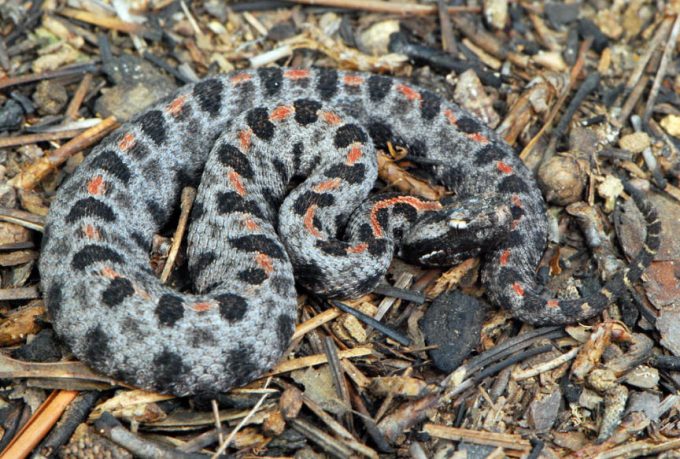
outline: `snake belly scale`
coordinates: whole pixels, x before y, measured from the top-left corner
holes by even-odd
[[[467,256],[483,255],[482,280],[491,303],[509,308],[518,319],[536,324],[573,322],[597,314],[630,283],[638,279],[658,248],[660,225],[655,212],[638,192],[631,192],[647,221],[647,239],[631,266],[613,277],[598,294],[581,300],[552,299],[536,281],[536,268],[546,244],[546,207],[534,179],[509,146],[467,112],[424,89],[388,77],[323,69],[263,68],[211,77],[184,87],[118,129],[99,144],[59,190],[48,215],[40,262],[41,283],[55,330],[78,358],[102,373],[140,387],[180,395],[217,392],[246,383],[267,371],[282,357],[294,329],[297,305],[295,283],[328,297],[352,297],[369,292],[382,278],[402,238],[416,262],[437,266],[456,261],[455,250]],[[375,147],[393,139],[408,146],[411,155],[427,160],[427,173],[454,192],[457,202],[488,200],[501,204],[497,212],[491,212],[491,235],[454,227],[455,240],[442,239],[436,216],[445,213],[446,205],[400,194],[366,199],[377,179]],[[148,253],[153,235],[172,218],[181,189],[200,180],[187,245],[193,292],[181,293],[161,284],[149,268]]]

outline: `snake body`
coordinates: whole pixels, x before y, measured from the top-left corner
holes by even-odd
[[[396,247],[409,260],[439,267],[469,256],[483,255],[482,280],[491,303],[509,308],[518,319],[537,324],[574,322],[597,314],[644,271],[658,245],[659,224],[654,211],[638,193],[632,193],[648,222],[647,239],[636,259],[592,298],[562,301],[546,295],[536,281],[536,269],[546,243],[546,206],[531,174],[506,143],[468,113],[428,91],[388,77],[323,69],[266,68],[219,75],[184,87],[118,129],[99,144],[59,190],[48,215],[40,263],[41,282],[55,330],[78,358],[102,373],[139,387],[181,395],[216,392],[247,383],[269,369],[282,357],[294,329],[296,314],[296,283],[328,297],[355,297],[373,290],[387,269]],[[188,235],[188,266],[194,291],[182,294],[160,283],[149,267],[148,253],[153,236],[173,217],[182,188],[200,181]],[[388,141],[406,146],[432,178],[456,193],[451,203],[435,202],[401,194],[366,198],[378,179],[375,149]]]

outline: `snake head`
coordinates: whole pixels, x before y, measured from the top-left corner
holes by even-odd
[[[507,198],[496,195],[484,195],[463,199],[458,199],[444,205],[442,210],[428,213],[412,227],[401,241],[400,250],[401,256],[410,261],[427,266],[449,266],[471,257],[475,257],[495,247],[510,231],[510,227],[513,219]]]

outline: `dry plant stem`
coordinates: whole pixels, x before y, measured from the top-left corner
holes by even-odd
[[[223,431],[219,415],[219,407],[217,401],[214,399],[211,400],[211,405],[215,422],[216,431],[218,436],[218,444],[224,443]]]
[[[69,139],[77,136],[83,132],[83,129],[72,129],[70,130],[38,133],[21,135],[12,137],[8,137],[0,139],[0,148],[4,148],[49,141],[65,139]]]
[[[352,449],[343,443],[309,423],[300,419],[292,419],[288,421],[293,428],[308,439],[316,444],[333,457],[342,458],[348,458],[352,456]]]
[[[160,457],[170,459],[191,459],[206,456],[186,453],[145,439],[137,435],[132,433],[122,426],[118,420],[108,412],[104,412],[100,418],[94,424],[97,432],[122,447],[133,453],[135,457],[146,458],[153,458]]]
[[[0,301],[26,300],[35,299],[40,297],[37,287],[24,287],[22,288],[12,288],[0,289]]]
[[[90,88],[93,78],[92,73],[86,73],[83,78],[78,87],[66,110],[66,117],[75,120],[79,117],[78,113],[83,101],[87,94]]]
[[[230,443],[235,437],[236,435],[256,412],[258,411],[260,407],[264,402],[267,397],[268,397],[269,393],[265,393],[258,401],[249,412],[239,423],[225,440],[211,457],[211,459],[215,459],[219,457],[226,449]],[[271,377],[269,377],[262,388],[266,390],[271,382]]]
[[[43,80],[63,77],[80,74],[86,72],[96,72],[99,68],[93,64],[85,64],[70,67],[68,68],[45,72],[38,74],[30,74],[0,79],[0,89],[4,89],[10,87],[18,85],[30,83]]]
[[[16,224],[23,227],[37,231],[42,232],[44,228],[44,217],[40,216],[24,211],[0,207],[0,221],[4,221]]]
[[[616,119],[612,120],[612,125],[619,129],[624,126],[635,106],[639,100],[649,80],[649,76],[644,75],[637,83],[629,94],[628,97],[624,103],[619,114]]]
[[[25,190],[33,189],[38,183],[56,168],[67,160],[72,155],[96,143],[120,125],[114,116],[110,116],[97,125],[83,132],[79,135],[55,150],[48,157],[42,158],[30,165],[27,169],[11,179],[8,183],[13,186]]]
[[[528,453],[531,449],[531,445],[529,441],[525,440],[518,435],[497,433],[450,427],[429,423],[424,425],[423,431],[435,437],[455,441],[464,441],[476,444],[500,447],[511,451],[505,451],[510,455],[515,455]]]
[[[654,444],[648,441],[640,441],[626,444],[601,453],[597,455],[597,459],[622,459],[633,458],[656,455],[663,452],[675,449],[680,448],[680,439],[674,439],[658,444]]]
[[[512,375],[513,379],[518,381],[537,376],[542,373],[550,371],[575,358],[579,350],[580,349],[576,347],[554,359],[526,370],[514,372]]]
[[[142,25],[123,21],[113,17],[105,17],[85,11],[71,8],[64,8],[58,12],[64,16],[107,29],[134,34],[145,31]]]
[[[56,379],[71,380],[75,379],[99,382],[112,385],[116,382],[111,379],[93,372],[83,364],[79,362],[65,362],[43,363],[23,362],[0,354],[0,379],[7,379],[32,378]]]
[[[101,394],[97,391],[80,392],[75,399],[68,407],[56,426],[51,431],[39,447],[36,456],[49,457],[55,456],[58,448],[67,442],[80,423],[84,422]]]
[[[331,374],[336,394],[339,400],[341,400],[347,409],[344,416],[344,420],[345,426],[351,430],[354,430],[351,413],[348,408],[351,407],[349,395],[349,391],[347,387],[347,382],[345,378],[344,371],[337,354],[338,351],[331,337],[326,336],[323,343],[325,353],[328,359],[328,364],[331,371]]]
[[[172,244],[169,251],[167,259],[160,277],[161,283],[165,284],[167,281],[174,266],[188,222],[191,210],[196,194],[196,189],[191,187],[187,187],[182,190],[180,208],[180,214],[178,224],[175,232],[173,236]]]
[[[626,89],[625,94],[629,94],[636,85],[643,74],[648,63],[652,56],[656,51],[661,42],[667,37],[674,19],[670,17],[664,19],[650,41],[643,55],[639,59],[626,84]]]
[[[670,63],[680,30],[680,14],[677,14],[674,23],[666,44],[652,87],[648,96],[646,105],[643,113],[642,120],[645,126],[648,122],[661,85],[667,71],[668,65]]]
[[[267,376],[271,376],[285,373],[299,369],[317,365],[328,362],[325,354],[317,354],[295,359],[283,361],[276,366]],[[363,357],[371,355],[373,351],[371,347],[360,347],[338,352],[338,357],[341,359]]]
[[[322,325],[333,320],[341,315],[340,311],[336,309],[327,309],[308,320],[298,325],[290,341],[295,341],[301,338],[308,333]]]
[[[452,29],[451,20],[447,9],[445,0],[437,0],[438,13],[440,22],[440,26],[442,38],[442,46],[443,50],[451,54],[456,54],[456,47]]]
[[[593,42],[593,38],[589,37],[581,43],[577,59],[571,70],[569,77],[569,82],[562,92],[553,108],[547,117],[543,126],[527,145],[519,155],[522,160],[525,160],[539,141],[547,131],[551,129],[554,122],[559,112],[575,85],[579,75],[584,67],[586,54]]]
[[[483,29],[476,27],[475,23],[471,21],[469,15],[455,15],[450,18],[456,28],[472,42],[483,50],[495,57],[502,60],[507,59],[513,64],[519,67],[524,68],[528,67],[530,63],[530,59],[526,56],[516,53],[507,51],[504,43],[501,43],[494,35]]]
[[[27,457],[54,425],[67,407],[79,393],[76,391],[53,391],[31,418],[0,455],[0,459],[20,459]]]
[[[337,435],[343,439],[348,447],[365,456],[377,459],[379,456],[373,449],[361,443],[343,426],[327,413],[318,404],[308,397],[303,395],[303,403],[323,422]]]
[[[289,0],[293,3],[316,6],[321,6],[360,10],[375,13],[400,14],[403,15],[428,15],[437,13],[437,7],[426,5],[402,3],[397,3],[388,1],[370,0]],[[476,13],[480,12],[482,8],[476,7],[470,7],[460,6],[458,7],[448,7],[447,10],[450,14],[465,13],[465,12]]]

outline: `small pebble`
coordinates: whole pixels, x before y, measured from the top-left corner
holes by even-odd
[[[658,370],[655,368],[644,365],[640,365],[627,373],[624,380],[628,384],[643,389],[652,389],[657,386],[660,378]]]
[[[443,372],[448,373],[456,369],[477,345],[479,341],[484,316],[485,304],[473,297],[464,294],[457,290],[452,292],[443,294],[436,298],[425,314],[421,322],[421,327],[428,345],[438,345],[439,349],[433,349],[428,352],[435,366]]]
[[[33,95],[33,99],[37,107],[39,113],[43,115],[56,115],[62,113],[63,110],[68,102],[69,98],[65,88],[62,84],[58,83],[54,80],[44,80],[37,84],[36,90]]]
[[[624,149],[636,154],[642,152],[647,148],[651,146],[651,140],[648,134],[644,132],[636,132],[634,133],[628,134],[621,137],[619,141],[619,146]]]
[[[548,432],[553,425],[559,413],[562,394],[557,386],[553,391],[533,400],[529,406],[528,419],[536,433],[543,433]]]
[[[549,203],[557,205],[568,205],[581,199],[586,182],[586,176],[577,160],[570,156],[559,155],[551,158],[540,167],[538,171],[538,180],[539,186],[543,192],[546,199]]]
[[[483,5],[484,16],[488,24],[493,28],[497,30],[503,30],[508,22],[508,0],[484,0]]]
[[[0,109],[0,131],[7,130],[13,130],[19,128],[23,120],[24,111],[19,103],[12,99],[8,99],[2,106]]]
[[[665,131],[670,135],[675,137],[680,138],[680,115],[676,115],[670,114],[672,115],[668,115],[661,119],[660,124]]]
[[[400,30],[399,20],[389,20],[376,23],[371,26],[360,34],[359,38],[359,42],[367,53],[373,55],[383,55],[388,53],[388,46],[391,34]]]
[[[577,19],[579,15],[579,5],[576,3],[567,4],[554,2],[549,2],[545,4],[544,11],[553,28],[558,29],[563,25],[569,24]]]
[[[627,414],[636,411],[643,412],[652,422],[656,422],[659,418],[660,404],[661,400],[659,395],[648,391],[635,391],[630,393],[628,404],[626,411]]]

